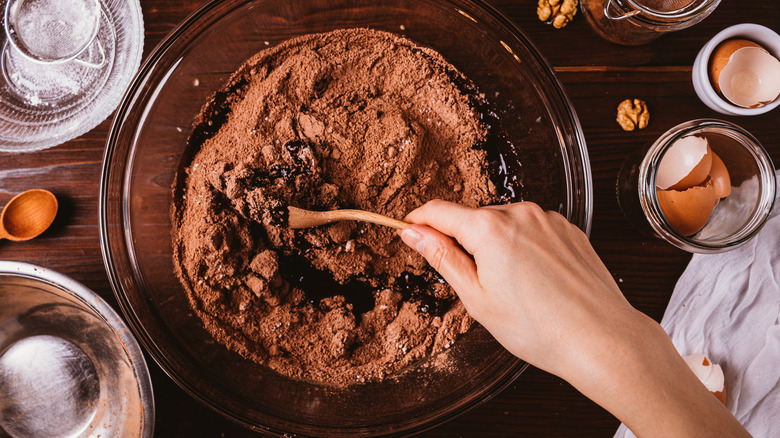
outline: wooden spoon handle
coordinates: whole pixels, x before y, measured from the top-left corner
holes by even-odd
[[[379,214],[360,210],[349,210],[313,211],[305,210],[294,207],[288,207],[289,215],[288,221],[289,227],[294,229],[314,227],[338,221],[349,220],[354,220],[367,222],[390,227],[397,229],[403,229],[409,225],[408,223]]]

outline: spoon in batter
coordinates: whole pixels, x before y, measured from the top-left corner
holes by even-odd
[[[314,227],[339,221],[350,220],[362,221],[390,227],[401,230],[408,226],[408,223],[379,214],[367,211],[350,209],[323,211],[311,211],[289,206],[288,208],[289,214],[288,219],[289,227],[294,229]]]
[[[11,199],[0,214],[0,239],[7,239],[13,241],[22,241],[29,240],[43,233],[52,223],[57,213],[58,205],[56,197],[50,191],[39,189],[33,189],[19,194]]]

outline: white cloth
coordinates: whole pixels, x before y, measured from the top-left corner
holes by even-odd
[[[756,237],[742,247],[717,255],[694,255],[685,271],[677,283],[661,323],[682,356],[701,352],[723,367],[727,394],[727,407],[754,437],[780,437],[780,200],[776,200],[776,205],[771,217]],[[622,423],[614,437],[635,437]]]

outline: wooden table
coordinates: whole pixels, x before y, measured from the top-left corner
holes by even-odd
[[[492,0],[494,5],[522,28],[552,64],[579,114],[589,149],[595,196],[595,208],[591,241],[633,306],[660,321],[675,284],[691,256],[665,243],[638,233],[622,216],[615,199],[615,181],[621,163],[630,151],[651,141],[672,126],[694,118],[713,117],[733,121],[750,131],[763,143],[776,163],[780,162],[780,110],[757,117],[728,117],[715,113],[697,99],[691,81],[691,65],[700,47],[717,32],[734,23],[755,22],[780,31],[780,3],[776,0],[724,1],[709,18],[696,26],[661,38],[650,45],[632,48],[614,45],[596,37],[580,13],[570,25],[559,31],[538,21],[535,2],[531,0]],[[0,242],[0,259],[32,262],[67,274],[94,290],[116,308],[116,303],[105,273],[98,238],[98,188],[104,146],[110,124],[109,119],[85,135],[49,150],[27,154],[0,153],[0,205],[4,205],[14,194],[36,186],[54,191],[62,204],[56,223],[41,238],[25,243]],[[620,422],[558,378],[530,367],[515,383],[487,403],[425,434],[429,436],[467,437],[502,436],[610,436]],[[249,437],[258,435],[225,419],[193,400],[171,381],[149,357],[156,402],[156,437]],[[146,30],[145,55],[170,31],[201,4],[201,0],[141,0]],[[622,99],[636,97],[646,100],[652,114],[649,127],[639,132],[623,132],[615,121],[616,106]]]

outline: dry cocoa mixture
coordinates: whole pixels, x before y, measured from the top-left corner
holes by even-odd
[[[246,61],[227,83],[202,109],[189,142],[192,157],[178,177],[173,208],[175,267],[193,308],[215,340],[241,355],[291,377],[338,386],[380,380],[410,364],[447,348],[473,324],[451,288],[415,253],[404,245],[393,229],[362,223],[344,222],[307,230],[291,230],[285,226],[287,205],[311,209],[359,208],[400,219],[428,200],[440,198],[475,207],[497,202],[500,194],[491,179],[484,146],[489,133],[484,102],[474,85],[436,52],[389,33],[364,29],[351,29],[303,36],[263,51]]]

